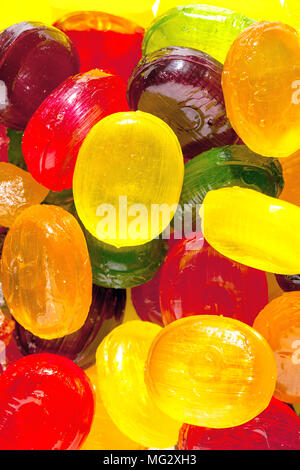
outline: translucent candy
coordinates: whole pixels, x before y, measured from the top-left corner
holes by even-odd
[[[154,340],[148,355],[145,372],[145,380],[151,397],[160,409],[174,419],[190,424],[215,428],[226,428],[240,425],[254,418],[268,406],[274,391],[276,379],[276,365],[273,353],[269,345],[254,329],[243,323],[233,319],[215,315],[198,315],[175,321],[164,328]]]
[[[102,342],[97,352],[97,369],[100,394],[106,409],[111,418],[121,431],[133,440],[147,447],[167,448],[177,443],[180,424],[170,418],[160,411],[149,396],[144,380],[144,368],[147,354],[152,342],[162,329],[160,326],[151,323],[138,321],[130,321],[113,330]]]
[[[273,273],[282,274],[294,274],[300,272],[300,207],[265,195],[253,190],[242,188],[234,187],[232,188],[224,188],[208,192],[205,197],[199,214],[202,220],[202,229],[205,239],[218,251],[225,256],[248,266]]]
[[[297,151],[296,153],[286,158],[279,159],[283,170],[284,183],[284,187],[282,192],[280,196],[280,199],[294,204],[300,206],[300,195],[299,180],[298,176],[300,171],[300,151]]]
[[[293,291],[299,291],[300,289],[300,274],[296,274],[298,275],[285,275],[287,276],[280,275],[276,275],[276,279],[281,289],[286,292]]]

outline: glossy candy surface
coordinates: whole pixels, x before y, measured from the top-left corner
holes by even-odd
[[[11,364],[8,368],[0,377],[0,450],[75,450],[79,448],[87,435],[90,429],[94,411],[94,401],[93,392],[89,381],[84,372],[70,360],[56,355],[46,354],[40,354],[25,357]]]
[[[36,22],[24,22],[9,27],[0,33],[0,91],[3,104],[0,111],[0,122],[5,126],[16,129],[24,129],[32,115],[42,102],[58,85],[71,75],[78,73],[79,69],[79,61],[78,54],[74,45],[64,33],[55,28]]]
[[[69,13],[62,18],[55,22],[54,26],[61,30],[72,40],[78,51],[80,59],[80,71],[85,72],[95,68],[99,68],[107,72],[118,75],[125,81],[127,81],[133,69],[141,57],[142,53],[141,47],[144,34],[144,29],[131,21],[123,18],[99,11],[87,11],[83,12]]]
[[[223,71],[222,83],[228,119],[239,136],[250,149],[264,156],[273,157],[288,157],[300,148],[300,138],[299,134],[300,116],[299,94],[300,82],[300,42],[297,32],[290,26],[274,22],[263,22],[254,24],[248,28],[234,41],[226,58]]]
[[[88,231],[99,240],[118,247],[142,245],[157,237],[168,225],[177,207],[182,187],[184,169],[182,152],[177,138],[170,127],[157,117],[147,113],[138,112],[117,113],[103,119],[91,130],[80,149],[74,173],[73,188],[75,205],[79,216]],[[166,217],[152,217],[152,205],[159,209],[160,204],[165,204],[171,209]]]
[[[164,328],[154,340],[149,351],[145,372],[145,380],[151,397],[160,409],[174,419],[190,424],[215,428],[226,428],[240,425],[255,417],[267,407],[273,394],[276,380],[276,365],[273,353],[266,341],[254,330],[246,324],[233,319],[215,315],[198,315],[176,321]]]
[[[236,263],[216,252],[203,238],[202,234],[194,234],[179,242],[170,250],[163,265],[160,282],[160,305],[164,324],[168,324],[178,319],[193,315],[221,315],[239,320],[252,326],[255,318],[263,307],[268,303],[268,289],[265,273]]]
[[[158,335],[162,328],[151,323],[138,321],[130,321],[113,330],[102,342],[97,352],[97,367],[99,390],[107,412],[121,431],[135,441],[147,447],[154,447],[163,448],[173,446],[177,441],[180,424],[170,418],[159,410],[150,397],[144,381],[144,369],[148,351],[154,338]]]
[[[212,429],[184,424],[181,429],[179,439],[179,449],[182,450],[296,450],[300,450],[300,420],[294,411],[288,406],[273,398],[268,407],[260,414],[250,421],[240,426],[234,427],[230,429]]]
[[[296,274],[298,275],[285,275],[287,276],[280,275],[276,275],[276,279],[281,289],[286,292],[293,291],[299,291],[300,289],[300,274]]]
[[[284,187],[282,192],[280,196],[280,199],[294,204],[300,206],[300,197],[299,180],[298,176],[300,171],[300,151],[298,151],[289,157],[280,159],[283,171],[284,183]]]
[[[0,124],[0,162],[8,162],[8,153],[9,139],[6,132],[7,130],[4,126]]]
[[[226,116],[224,99],[221,85],[222,65],[217,61],[203,52],[181,47],[169,47],[152,53],[144,57],[134,70],[128,84],[128,101],[131,109],[144,111],[155,115],[165,121],[173,130],[177,136],[181,145],[184,157],[188,159],[210,148],[233,143],[238,139]]]
[[[300,292],[289,292],[271,301],[259,314],[255,320],[254,327],[267,340],[273,351],[276,359],[278,375],[275,392],[275,396],[281,400],[290,403],[300,403]]]
[[[219,7],[203,5],[190,5],[188,6],[177,6],[169,10],[154,20],[146,32],[143,43],[143,55],[147,54],[165,47],[174,46],[186,47],[200,50],[207,53],[216,59],[223,63],[230,47],[235,38],[254,21],[241,14]]]
[[[87,248],[84,236],[76,219],[70,214],[57,206],[35,205],[26,209],[18,216],[5,239],[2,256],[1,275],[2,289],[11,314],[22,326],[36,335],[46,339],[58,338],[77,331],[84,323],[87,317],[92,297],[92,272]]]
[[[60,355],[71,359],[81,367],[85,368],[96,362],[95,359],[96,350],[103,338],[114,328],[122,322],[124,315],[126,300],[126,291],[121,289],[116,290],[99,287],[94,285],[92,295],[92,301],[87,319],[82,327],[77,331],[72,334],[57,339],[47,340],[34,335],[17,323],[14,332],[14,337],[19,348],[24,355],[42,353],[46,352]]]
[[[278,274],[294,274],[300,272],[300,207],[265,195],[250,189],[235,187],[231,188],[224,188],[207,192],[200,210],[200,216],[202,220],[202,231],[207,242],[223,255],[248,266]],[[221,225],[215,223],[216,220],[223,220]]]
[[[7,227],[11,226],[15,219],[23,210],[32,205],[41,203],[45,198],[49,192],[48,189],[37,183],[29,173],[10,163],[0,162],[0,225]]]
[[[107,74],[97,69],[81,74],[69,78],[60,85],[40,106],[30,121],[24,134],[22,148],[29,171],[36,180],[53,191],[58,191],[71,188],[76,159],[80,148],[85,138],[96,123],[109,114],[128,109],[126,98],[126,89],[124,83],[119,77]]]
[[[159,270],[153,278],[153,279],[139,286],[135,287],[131,289],[131,297],[133,305],[137,313],[141,320],[151,322],[163,326],[163,324],[160,306],[159,297],[159,287],[161,276],[161,267]]]

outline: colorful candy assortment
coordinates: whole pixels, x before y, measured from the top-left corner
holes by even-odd
[[[300,255],[299,125],[300,117],[300,17],[294,0],[255,0],[248,5],[232,0],[177,5],[174,0],[132,2],[87,0],[48,0],[34,13],[32,0],[28,0],[28,14],[17,0],[14,9],[0,23],[4,29],[0,35],[0,241],[1,263],[0,312],[0,450],[33,449],[137,450],[177,446],[180,450],[228,449],[300,449],[300,295],[299,291]]]

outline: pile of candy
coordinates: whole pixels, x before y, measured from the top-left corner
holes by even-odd
[[[139,449],[176,447],[183,450],[226,449],[300,449],[300,302],[300,61],[300,10],[296,1],[254,1],[244,8],[241,2],[227,0],[179,6],[173,1],[144,1],[121,7],[121,1],[101,9],[101,2],[48,0],[38,16],[31,0],[26,8],[35,17],[9,15],[0,36],[0,223],[1,267],[0,313],[0,449]]]

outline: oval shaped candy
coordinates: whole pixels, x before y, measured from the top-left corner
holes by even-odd
[[[226,428],[240,425],[254,418],[268,406],[274,391],[276,379],[276,365],[273,353],[269,345],[254,329],[243,323],[233,319],[215,315],[198,315],[175,321],[163,329],[155,338],[149,351],[145,372],[145,380],[150,396],[161,410],[175,420],[199,426],[205,426],[213,428]]]
[[[226,116],[225,106],[221,84],[222,66],[219,62],[201,51],[180,47],[169,47],[147,55],[139,63],[134,70],[128,83],[128,88],[127,92],[129,105],[134,110],[138,109],[155,115],[165,121],[175,132],[181,145],[184,157],[189,159],[200,153],[211,148],[234,143],[238,138],[232,128]]]
[[[40,106],[28,124],[23,137],[22,148],[28,169],[36,180],[53,191],[58,191],[71,188],[76,159],[80,148],[85,138],[94,125],[105,116],[118,111],[126,111],[128,107],[126,100],[126,90],[125,85],[119,77],[107,74],[96,69],[86,73],[70,77],[59,86]]]
[[[167,416],[154,404],[148,393],[144,380],[144,369],[148,351],[152,342],[162,329],[159,325],[139,321],[130,321],[116,328],[106,337],[98,348],[96,360],[99,390],[105,407],[111,418],[121,431],[133,440],[147,447],[154,447],[163,448],[173,446],[177,441],[180,424]]]
[[[10,227],[18,215],[25,209],[33,205],[41,203],[46,197],[48,193],[48,189],[37,183],[29,173],[10,163],[0,162],[0,224],[6,227]]]
[[[94,411],[94,398],[89,379],[81,369],[70,360],[56,355],[48,354],[38,354],[19,359],[9,366],[5,372],[0,376],[0,450],[77,450],[85,439],[91,427]]]
[[[102,11],[82,11],[69,13],[55,22],[54,26],[62,31],[72,40],[78,51],[80,59],[80,72],[86,72],[95,68],[99,68],[105,71],[120,76],[126,83],[137,62],[140,60],[142,53],[141,47],[144,34],[144,29],[131,21]]]
[[[58,338],[77,331],[84,323],[88,314],[92,298],[92,272],[87,248],[84,236],[76,219],[70,214],[59,207],[47,205],[35,205],[24,210],[17,218],[6,236],[2,252],[1,279],[3,292],[10,311],[14,318],[25,328],[35,335],[48,339]]]
[[[186,47],[200,50],[207,53],[216,59],[223,63],[230,47],[235,38],[248,26],[254,21],[241,14],[219,7],[203,5],[190,5],[188,6],[177,6],[169,10],[154,20],[146,32],[143,43],[143,54],[145,55],[165,47],[174,46]]]
[[[207,242],[223,255],[248,266],[273,273],[282,274],[294,274],[300,272],[300,207],[265,195],[251,189],[232,187],[207,192],[200,210],[200,216],[202,220],[202,231]]]
[[[96,238],[118,248],[145,244],[158,236],[169,224],[176,210],[182,187],[184,167],[182,153],[178,140],[171,128],[160,119],[148,113],[138,112],[117,113],[103,119],[91,130],[80,149],[75,169],[73,183],[74,200],[78,215],[87,230]],[[164,212],[162,217],[160,209]]]
[[[288,157],[300,148],[299,126],[300,122],[299,90],[300,86],[300,41],[297,31],[290,26],[274,22],[262,22],[253,24],[248,28],[234,41],[226,58],[223,71],[222,82],[227,114],[232,126],[243,141],[251,150],[267,157]]]
[[[24,129],[32,115],[49,94],[62,82],[68,77],[79,72],[79,59],[77,51],[74,45],[64,33],[53,27],[36,22],[24,22],[9,27],[0,33],[0,93],[1,99],[0,122],[7,127],[15,129]]]
[[[276,361],[278,374],[275,392],[276,398],[289,403],[300,403],[300,292],[289,292],[282,295],[273,300],[263,308],[255,320],[254,327],[268,342],[274,352]]]

